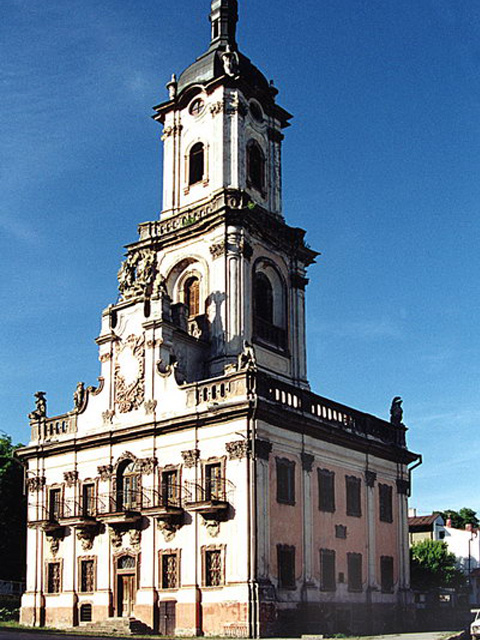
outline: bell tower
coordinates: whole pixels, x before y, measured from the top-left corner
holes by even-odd
[[[210,13],[211,39],[208,49],[177,78],[174,74],[167,86],[169,99],[155,107],[154,119],[163,125],[162,139],[164,146],[163,205],[160,221],[140,224],[140,242],[129,247],[129,258],[140,250],[153,252],[152,263],[172,306],[172,314],[161,315],[165,330],[169,320],[175,326],[161,359],[177,362],[183,380],[187,382],[222,375],[237,363],[246,348],[254,352],[258,367],[291,383],[308,386],[306,373],[304,299],[307,267],[318,255],[304,244],[304,230],[290,227],[285,223],[282,210],[281,151],[283,132],[292,116],[276,102],[278,91],[237,47],[238,0],[212,0]],[[155,306],[154,292],[148,304]]]

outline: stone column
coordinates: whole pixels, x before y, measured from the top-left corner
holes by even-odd
[[[258,565],[257,569],[259,582],[264,582],[270,579],[270,530],[269,526],[270,518],[269,464],[269,458],[272,448],[272,444],[267,441],[257,439],[255,442],[255,451],[257,462],[257,476],[256,480],[257,484],[257,551]]]
[[[398,576],[399,590],[404,592],[409,589],[410,585],[408,528],[408,503],[409,481],[399,477],[396,482],[397,486],[397,523],[398,530],[397,534],[398,542]]]
[[[376,473],[367,469],[365,472],[365,478],[367,490],[366,493],[366,500],[367,506],[366,510],[367,520],[367,572],[368,579],[367,588],[369,592],[375,590],[377,586],[376,573],[376,538],[375,540],[376,526],[375,497],[375,487],[377,475]]]
[[[303,551],[304,563],[304,582],[305,588],[313,583],[313,526],[312,503],[312,487],[311,485],[314,456],[308,453],[302,452],[301,456],[303,476],[303,539],[304,547]]]

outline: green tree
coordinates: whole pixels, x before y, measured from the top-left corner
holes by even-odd
[[[462,507],[459,511],[451,510],[446,510],[440,513],[444,520],[451,519],[452,527],[462,529],[464,529],[467,524],[470,524],[474,527],[480,527],[480,522],[475,511],[472,509],[466,507]]]
[[[0,579],[22,581],[25,576],[26,519],[26,502],[23,489],[24,477],[23,468],[20,463],[15,457],[15,451],[20,445],[15,446],[8,435],[0,433]]]
[[[410,549],[411,563],[411,583],[413,588],[426,589],[441,587],[453,587],[457,588],[461,586],[465,583],[465,578],[461,571],[456,567],[456,558],[454,554],[448,551],[447,543],[440,541],[436,541],[427,539],[413,544]]]

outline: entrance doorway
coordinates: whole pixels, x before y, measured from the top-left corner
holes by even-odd
[[[117,564],[117,617],[129,617],[132,615],[135,602],[136,590],[136,561],[134,557],[126,555],[119,558]]]
[[[176,618],[176,601],[159,601],[159,634],[163,636],[175,636]]]

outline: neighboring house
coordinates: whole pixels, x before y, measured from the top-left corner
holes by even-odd
[[[120,301],[104,309],[98,343],[101,372],[97,388],[78,384],[71,412],[48,418],[45,395],[39,391],[36,408],[31,414],[31,442],[19,453],[28,467],[29,510],[27,590],[23,598],[21,619],[24,624],[68,627],[91,622],[127,629],[132,617],[165,635],[206,635],[252,637],[304,632],[364,631],[399,626],[409,606],[408,501],[411,464],[420,458],[408,450],[398,402],[389,422],[316,395],[310,390],[306,369],[305,314],[306,270],[318,255],[304,243],[304,230],[288,226],[282,213],[281,144],[291,116],[276,103],[277,91],[236,46],[237,0],[212,0],[212,36],[208,51],[168,86],[170,99],[155,108],[155,119],[164,126],[164,207],[160,219],[140,224],[138,241],[129,245],[119,276]]]
[[[436,540],[440,539],[439,533],[443,528],[445,523],[441,515],[437,513],[434,513],[430,515],[418,516],[417,517],[415,509],[410,509],[409,512],[408,524],[409,528],[409,537],[410,545],[416,542],[428,539],[432,540]]]
[[[437,513],[421,516],[416,515],[415,510],[410,510],[410,515],[408,519],[410,545],[416,542],[427,539],[444,541],[447,545],[450,552],[456,556],[458,568],[464,573],[467,578],[469,586],[469,599],[471,605],[480,605],[480,531],[467,524],[466,529],[459,529],[452,527],[450,518],[445,522],[441,515]]]

